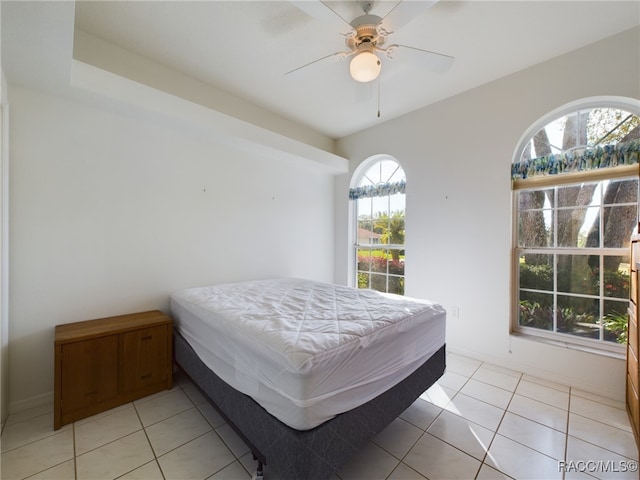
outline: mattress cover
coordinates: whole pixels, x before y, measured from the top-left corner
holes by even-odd
[[[282,422],[297,430],[310,429],[339,414],[369,401],[410,375],[445,343],[445,309],[441,306],[429,301],[301,279],[281,278],[191,288],[175,292],[171,297],[171,307],[175,326],[207,366],[232,387],[250,396]]]

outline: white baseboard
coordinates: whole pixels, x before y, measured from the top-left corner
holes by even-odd
[[[49,392],[43,394],[37,395],[27,399],[15,402],[9,403],[9,415],[17,414],[26,410],[33,408],[41,407],[47,405],[51,405],[53,410],[54,396],[53,392]]]
[[[611,391],[595,383],[584,382],[579,379],[562,375],[543,369],[537,368],[533,365],[515,361],[506,363],[503,358],[493,356],[466,349],[447,346],[447,351],[506,368],[524,373],[525,374],[545,380],[581,390],[623,403],[625,402],[625,392],[623,388],[618,391]]]

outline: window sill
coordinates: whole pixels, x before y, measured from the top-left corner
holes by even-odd
[[[583,352],[622,360],[626,360],[626,351],[617,352],[612,350],[602,349],[590,346],[582,345],[555,339],[552,339],[535,335],[519,332],[511,332],[510,336],[537,342],[558,347],[579,351]]]

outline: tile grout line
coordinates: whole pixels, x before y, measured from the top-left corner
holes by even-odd
[[[404,464],[405,465],[412,470],[415,471],[412,467],[404,463],[405,458],[407,457],[410,452],[415,446],[425,435],[429,435],[440,441],[461,452],[471,457],[472,458],[477,460],[477,458],[467,452],[452,444],[432,434],[428,430],[438,419],[443,413],[446,409],[446,405],[452,402],[454,398],[459,394],[464,387],[472,378],[478,371],[485,362],[481,362],[471,374],[468,378],[467,376],[459,373],[457,374],[467,377],[467,379],[456,392],[452,399],[443,407],[437,407],[442,408],[440,412],[427,427],[427,428],[423,430],[423,433],[416,441],[402,458],[398,464],[387,478],[388,479],[391,474],[395,471],[400,464]],[[476,479],[479,474],[481,469],[484,464],[484,459],[487,453],[485,453],[483,460],[479,460],[480,464],[475,476]],[[470,397],[476,400],[481,401],[490,405],[490,403],[484,401],[471,396]],[[497,433],[497,426],[493,436],[492,441]],[[462,418],[466,421],[470,421],[464,417],[460,416]],[[420,472],[416,472],[420,475],[424,477]],[[503,413],[503,418],[506,412],[506,408],[505,407],[505,413]],[[515,392],[511,392],[513,397],[514,393]],[[433,402],[432,405],[436,405]],[[520,373],[520,378],[522,375]],[[499,386],[495,388],[500,388]],[[475,423],[474,421],[470,423]],[[488,445],[490,446],[492,442]],[[489,446],[487,450],[488,453]],[[387,451],[383,449],[385,452]],[[491,384],[486,384],[489,385]],[[495,385],[490,385],[493,386]],[[494,406],[496,405],[491,405]],[[456,415],[458,414],[453,414]]]
[[[73,460],[74,476],[75,480],[78,480],[77,461],[76,440],[76,431],[75,433],[76,426],[76,422],[73,422],[72,426],[72,430]]]
[[[576,412],[569,412],[576,416],[595,422],[607,427],[616,429],[622,431],[620,432],[629,433],[633,433],[631,432],[633,431],[624,429],[612,424],[604,422],[600,420],[596,417],[587,416]]]
[[[585,443],[607,451],[624,458],[635,460],[631,457],[628,457],[626,454],[613,450],[607,446],[601,444],[595,443],[589,439],[584,438],[574,435],[569,435],[569,430],[570,418],[572,414],[574,415],[602,425],[609,428],[612,428],[624,433],[632,434],[632,432],[626,430],[599,420],[597,416],[592,417],[583,415],[582,414],[571,411],[571,400],[574,394],[572,392],[569,398],[569,407],[567,411],[566,442],[565,461],[567,461],[568,442],[570,436],[580,441]],[[610,407],[608,404],[580,396],[576,394],[576,397],[588,400],[598,404]],[[569,387],[571,392],[573,387]]]
[[[512,398],[515,393],[515,388],[514,390],[511,394],[511,398],[509,402],[505,408],[503,415],[499,423],[496,427],[496,429],[493,433],[492,439],[488,446],[482,459],[480,462],[479,468],[474,477],[476,480],[479,474],[485,464],[485,460],[488,453],[488,451],[491,445],[492,444],[500,424],[502,421],[502,419],[506,413],[506,409],[510,403]],[[470,382],[473,377],[486,362],[482,361],[481,361],[479,365],[473,371],[470,376],[468,376],[466,381],[461,385],[460,389],[457,390],[456,395],[454,395],[454,399],[458,393],[462,393],[462,395],[466,395],[462,392],[462,390],[466,384],[467,385]],[[452,447],[474,458],[473,456],[463,450],[462,450],[456,446],[434,436],[434,437]],[[496,406],[482,400],[469,395],[466,396],[468,396],[475,399],[476,400],[486,403],[489,405]],[[484,384],[492,386],[498,388],[500,388],[477,379],[475,380]],[[522,372],[519,377],[518,382],[519,383],[521,376],[522,378]],[[466,421],[470,421],[465,418],[466,417],[460,417],[462,418]],[[434,420],[429,427],[435,422],[435,418]],[[443,406],[442,411],[446,410]],[[442,412],[437,416],[439,417],[442,413]],[[425,429],[425,434],[428,433]],[[460,375],[464,375],[459,373],[458,373]],[[449,403],[451,403],[452,399]],[[470,423],[474,423],[476,422],[472,422]],[[516,387],[517,389],[517,384]],[[499,472],[502,473],[504,472]]]
[[[385,479],[385,480],[389,480],[391,477],[393,475],[400,465],[404,465],[407,468],[414,472],[418,475],[425,480],[429,480],[429,479],[416,470],[414,469],[410,466],[401,461],[400,461]],[[336,477],[340,478],[342,480],[344,480],[343,479],[336,474]]]
[[[411,451],[417,444],[426,434],[434,436],[427,431],[438,419],[442,415],[445,410],[445,408],[453,399],[452,397],[445,406],[445,407],[441,407],[430,402],[427,402],[441,409],[440,411],[428,425],[423,429],[406,420],[400,419],[421,430],[423,432],[410,447],[404,455],[400,458],[398,463],[386,478],[388,480],[389,478],[401,464],[405,465],[408,468],[417,473],[421,476],[426,479],[422,474],[414,469],[409,465],[403,462]],[[474,370],[471,376],[467,377],[467,379],[462,385],[456,392],[453,396],[454,398],[471,378],[472,375],[475,374],[482,364],[483,362]],[[389,452],[381,446],[376,443],[372,440],[373,443],[387,453],[397,459],[391,452]],[[445,442],[437,437],[433,437],[450,445],[448,442]],[[452,447],[461,451],[463,451],[452,445],[451,445]],[[436,384],[439,379],[432,385],[432,386]],[[446,368],[445,371],[443,374],[446,373]],[[419,398],[415,400],[417,400],[421,397],[417,397]]]
[[[485,453],[481,462],[480,468],[476,474],[476,480],[482,469],[482,466],[486,465],[491,468],[493,467],[485,463],[491,447],[495,439],[498,434],[498,431],[507,413],[508,409],[512,402],[516,391],[522,379],[523,375],[521,372],[514,389],[511,393],[511,396],[506,406],[505,406],[503,414],[493,434],[492,438],[487,447]],[[495,470],[508,476],[510,476],[496,468]]]
[[[179,415],[191,409],[195,409],[203,418],[210,428],[211,429],[170,450],[161,455],[161,457],[180,448],[192,441],[200,438],[211,432],[217,436],[225,447],[229,450],[234,459],[234,461],[224,466],[219,470],[211,474],[211,476],[215,475],[236,461],[238,462],[246,472],[246,469],[240,460],[235,454],[216,430],[216,429],[202,414],[193,400],[181,385],[179,389],[187,398],[191,402],[192,406],[187,409],[169,416],[165,419],[145,426],[140,416],[140,414],[134,402],[132,404],[142,427],[142,429],[153,454],[155,461],[164,480],[166,480],[166,476],[159,462],[159,457],[156,452],[149,437],[146,429],[161,422]],[[147,462],[135,468],[137,469],[151,462]],[[127,472],[122,475],[125,475],[131,472]]]
[[[472,378],[479,370],[485,362],[481,362],[471,374],[468,378],[466,375],[459,373],[457,374],[467,377],[467,378],[450,401],[443,407],[437,407],[442,408],[440,412],[429,425],[426,429],[423,430],[423,434],[413,444],[406,454],[402,458],[398,464],[387,478],[397,469],[400,464],[404,464],[405,465],[412,470],[414,471],[416,470],[404,463],[404,460],[410,452],[424,435],[428,434],[440,441],[465,454],[473,458],[477,458],[454,445],[453,445],[448,442],[437,437],[429,432],[428,433],[428,429],[433,425],[446,409],[446,405],[452,402],[456,395],[461,392],[464,387]],[[511,397],[508,403],[504,409],[504,412],[500,421],[496,427],[496,429],[493,433],[493,437],[486,450],[482,460],[480,460],[480,465],[478,471],[474,477],[475,479],[479,475],[482,468],[485,464],[485,460],[491,445],[494,439],[497,434],[497,431],[505,416],[508,408],[515,394],[515,391],[523,376],[522,371],[518,376],[518,382],[515,387],[513,391],[511,391]],[[477,381],[506,391],[510,391],[494,385],[484,382],[480,380],[475,380]],[[468,396],[489,405],[496,406],[492,404],[480,399],[478,399],[472,396]],[[508,475],[501,471],[496,469],[496,471],[508,476]],[[384,448],[380,447],[383,450],[393,456],[390,452],[387,452]],[[464,419],[466,421],[470,421],[463,417],[459,417]],[[424,477],[420,472],[416,472],[420,475]],[[493,468],[489,464],[488,467]],[[432,405],[438,406],[436,405],[432,403]],[[412,425],[411,422],[407,422]]]
[[[217,431],[217,428],[209,422],[207,418],[203,415],[195,401],[191,397],[187,391],[181,385],[179,388],[192,404],[194,409],[201,415],[204,420],[210,427],[210,432],[217,436],[222,443],[229,451],[234,459],[230,464],[225,465],[217,471],[212,473],[207,479],[215,475],[231,465],[237,461],[244,471],[248,473],[251,478],[251,473],[247,471],[240,459]],[[171,450],[174,451],[179,448],[196,439],[192,439],[184,444]],[[203,434],[195,438],[200,438],[209,433],[209,430]],[[220,428],[228,423],[224,422],[223,424],[218,427]],[[205,395],[205,400],[208,401],[206,397]],[[163,477],[164,479],[164,472]]]
[[[226,421],[217,427],[212,424],[198,407],[198,405],[185,389],[183,385],[177,386],[193,405],[191,408],[195,409],[199,413],[210,428],[210,430],[182,444],[163,454],[163,456],[181,447],[198,438],[202,437],[210,432],[214,434],[229,451],[234,459],[234,461],[224,466],[219,470],[211,474],[209,478],[215,475],[237,461],[243,470],[251,477],[252,474],[246,468],[239,457],[235,453],[218,432],[217,430],[227,424]],[[202,393],[205,401],[203,403],[209,403],[209,401],[204,393]],[[245,455],[251,453],[249,448],[249,452],[244,454]],[[152,424],[154,425],[161,422],[161,421]],[[183,412],[172,415],[175,416]],[[163,474],[164,479],[164,472],[160,469]],[[158,457],[156,457],[156,461],[158,461]]]
[[[36,438],[30,440],[25,443],[15,446],[5,451],[0,452],[1,454],[5,454],[12,451],[46,439],[62,433],[63,433],[63,429],[61,428],[57,431],[53,430],[50,432],[40,437]],[[8,425],[7,428],[11,428],[12,426],[27,422],[41,416],[47,415],[49,414],[42,414],[26,419],[22,420],[11,425]]]
[[[414,425],[410,422],[406,422],[423,431],[422,433],[411,446],[404,455],[400,458],[398,463],[392,471],[387,478],[388,479],[398,467],[401,463],[405,465],[412,470],[417,471],[407,464],[404,463],[404,461],[411,451],[426,434],[432,435],[426,431],[433,425],[442,414],[446,410],[442,407],[437,407],[442,409],[434,418],[424,430]],[[376,443],[377,447],[378,446],[387,453],[393,456],[392,452],[389,452],[382,447]],[[416,472],[423,477],[425,477],[420,472]]]
[[[135,411],[145,436],[153,454],[155,462],[162,476],[163,480],[166,480],[166,477],[162,468],[159,462],[158,457],[144,425],[141,417],[135,402],[131,402]],[[141,465],[135,468],[140,468],[147,463]]]
[[[570,416],[571,410],[572,392],[572,388],[573,387],[569,386],[569,395],[567,409],[567,413],[565,429],[565,436],[564,458],[565,463],[567,460],[568,450],[569,430]],[[562,479],[565,480],[566,476],[566,471],[562,471]]]

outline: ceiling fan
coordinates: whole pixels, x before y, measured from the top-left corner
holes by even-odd
[[[381,57],[393,59],[395,54],[401,52],[405,59],[433,71],[444,71],[452,65],[454,58],[448,55],[399,44],[388,44],[388,37],[423,11],[435,4],[438,0],[409,1],[401,0],[383,17],[370,13],[374,5],[374,1],[357,1],[358,5],[362,8],[363,14],[349,22],[325,1],[292,1],[298,8],[315,18],[325,20],[330,17],[339,19],[346,32],[342,34],[349,51],[333,53],[291,70],[284,75],[293,76],[308,68],[330,62],[351,58],[349,66],[351,77],[358,82],[365,83],[373,81],[380,75],[382,67]]]

